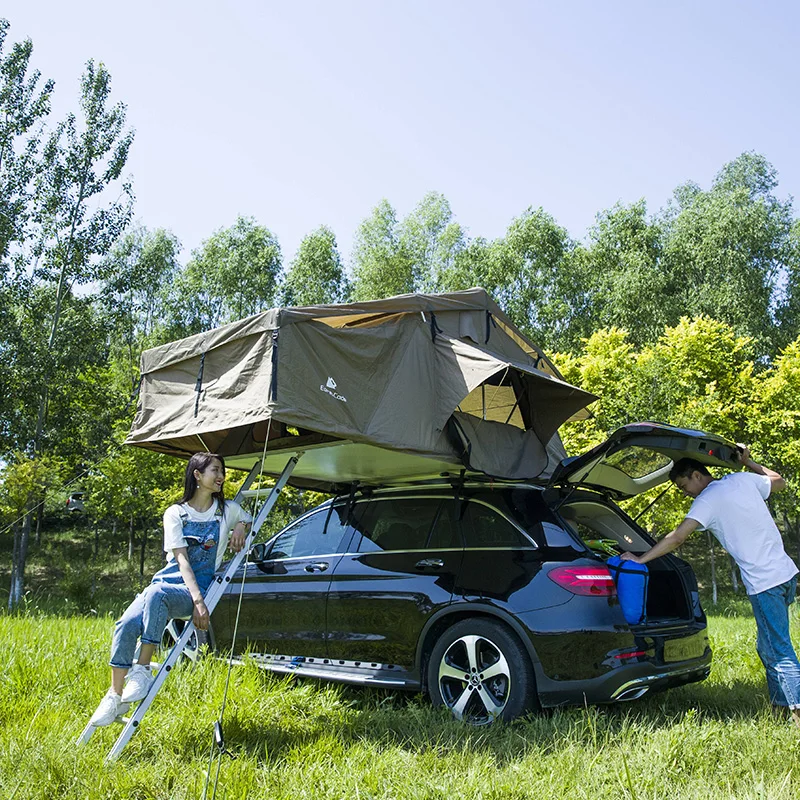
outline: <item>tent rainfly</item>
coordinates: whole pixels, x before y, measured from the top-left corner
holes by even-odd
[[[304,452],[292,476],[293,485],[337,492],[355,482],[376,485],[431,479],[465,470],[504,479],[543,478],[564,454],[556,432],[560,425],[580,412],[596,397],[565,382],[541,350],[526,339],[482,288],[470,290],[440,295],[411,294],[362,303],[273,309],[221,327],[143,352],[141,360],[141,389],[137,411],[127,443],[182,457],[204,450],[221,453],[230,467],[249,469],[264,455],[264,474],[279,475],[292,453]]]

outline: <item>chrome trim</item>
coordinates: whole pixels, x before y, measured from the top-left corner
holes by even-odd
[[[659,680],[677,677],[684,675],[693,673],[710,672],[710,666],[694,666],[687,668],[658,673],[630,680],[621,685],[611,694],[610,699],[615,700],[620,699],[620,695],[627,692],[636,687],[645,687],[649,689],[649,684],[653,683]]]

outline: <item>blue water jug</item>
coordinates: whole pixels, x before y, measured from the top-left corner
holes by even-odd
[[[624,560],[617,556],[612,556],[606,562],[617,588],[617,592],[622,611],[626,621],[633,626],[646,621],[646,607],[649,572],[647,565],[628,560]]]

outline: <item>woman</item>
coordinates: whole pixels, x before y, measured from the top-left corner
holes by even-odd
[[[128,711],[130,703],[142,700],[147,694],[154,679],[150,667],[151,658],[169,620],[173,618],[191,618],[198,630],[208,630],[209,612],[205,605],[204,596],[222,559],[230,532],[229,548],[238,553],[243,547],[252,518],[236,502],[224,500],[225,465],[221,456],[209,453],[197,453],[191,457],[186,469],[184,494],[180,502],[169,507],[164,514],[164,549],[167,554],[167,565],[154,576],[150,585],[136,597],[115,626],[111,651],[112,685],[89,722],[97,727],[107,725]],[[132,663],[139,638],[141,642],[137,663]]]

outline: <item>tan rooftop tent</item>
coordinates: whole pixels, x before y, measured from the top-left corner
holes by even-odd
[[[142,382],[138,408],[127,443],[183,457],[204,449],[221,453],[229,466],[250,469],[265,453],[264,473],[278,475],[292,453],[304,452],[290,482],[331,492],[354,482],[384,484],[433,478],[463,469],[505,479],[534,479],[551,470],[547,462],[564,455],[555,431],[596,397],[563,381],[550,360],[524,337],[483,289],[436,295],[407,295],[354,304],[275,309],[144,352],[141,361]]]

